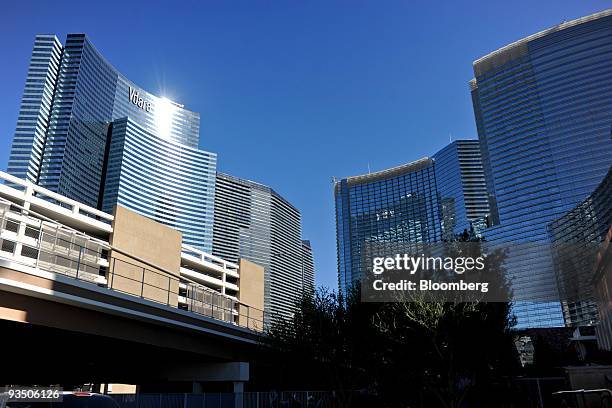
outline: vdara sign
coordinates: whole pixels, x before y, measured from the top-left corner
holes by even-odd
[[[144,110],[148,112],[152,112],[152,102],[144,100],[140,95],[139,92],[131,87],[129,87],[129,99],[131,103]]]

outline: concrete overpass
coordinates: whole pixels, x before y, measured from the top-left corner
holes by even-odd
[[[178,391],[213,389],[240,391],[249,378],[249,363],[257,352],[263,331],[263,312],[253,304],[263,305],[262,271],[252,264],[233,265],[192,248],[180,249],[180,234],[176,252],[176,231],[130,213],[109,215],[0,172],[8,183],[0,186],[0,343],[4,346],[0,383],[54,383],[69,384],[92,383],[164,384]]]

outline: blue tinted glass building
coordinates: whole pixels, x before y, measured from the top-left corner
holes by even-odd
[[[171,139],[162,138],[144,128],[130,118],[126,117],[112,121],[103,195],[102,210],[111,212],[116,204],[133,209],[143,215],[172,227],[182,232],[184,243],[211,253],[214,215],[214,194],[216,163],[216,154],[186,146]]]
[[[391,247],[395,244],[436,242],[442,239],[434,161],[428,157],[417,161],[383,171],[341,179],[335,182],[334,189],[335,194],[338,260],[339,290],[345,294],[363,275],[370,261],[366,248],[371,244]]]
[[[69,34],[63,47],[55,36],[41,35],[36,37],[8,167],[9,173],[34,182],[44,187],[88,205],[110,211],[116,203],[182,230],[188,243],[207,251],[211,251],[216,161],[216,155],[198,150],[200,115],[164,98],[147,92],[118,72],[94,47],[84,34]],[[136,148],[134,143],[144,143]]]
[[[8,164],[8,172],[17,177],[33,182],[37,182],[40,171],[43,152],[49,126],[49,122],[61,60],[63,47],[56,37],[52,35],[38,35],[35,39],[20,109]]]
[[[594,290],[595,266],[598,262],[598,255],[602,250],[602,245],[608,232],[612,226],[612,166],[606,176],[593,193],[564,215],[548,225],[548,231],[551,239],[554,269],[562,302],[562,308],[566,324],[572,326],[595,325],[598,320],[598,313]]]
[[[295,310],[295,306],[305,290],[310,290],[314,285],[314,268],[310,244],[306,252],[301,237],[301,214],[297,209],[270,187],[256,182],[224,174],[218,172],[215,193],[215,217],[212,254],[237,264],[241,257],[264,267],[264,307],[267,319],[283,316],[291,316]]]
[[[439,194],[440,216],[443,239],[451,239],[456,235],[472,228],[479,235],[486,226],[489,209],[482,159],[478,140],[458,140],[449,144],[434,155],[437,186]]]
[[[612,121],[612,9],[556,26],[506,46],[474,62],[474,78],[470,83],[476,121],[482,152],[493,226],[485,231],[486,240],[493,243],[549,242],[547,225],[566,213],[591,193],[605,176],[612,159],[612,140],[610,136]],[[515,307],[519,327],[542,327],[564,325],[557,289],[550,252],[532,246],[509,253],[507,266],[515,293],[522,298],[550,299],[549,302],[518,302]]]

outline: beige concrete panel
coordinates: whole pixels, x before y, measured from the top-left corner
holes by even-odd
[[[111,288],[165,304],[178,307],[178,294],[180,270],[182,237],[180,232],[120,206],[116,206],[114,211],[113,232],[110,238],[110,243],[114,249],[110,253],[108,284]]]
[[[121,206],[116,206],[114,211],[113,232],[110,239],[111,245],[121,251],[142,259],[163,269],[170,271],[179,277],[180,260],[182,237],[179,231],[138,214]]]
[[[239,325],[258,330],[263,330],[264,310],[264,267],[244,259],[240,259],[239,264],[239,273],[240,277],[238,282],[239,290],[239,299],[241,304],[239,307]]]
[[[136,385],[126,384],[119,384],[116,383],[112,384],[106,384],[105,389],[106,387],[106,393],[109,394],[136,394],[137,392],[137,387]]]

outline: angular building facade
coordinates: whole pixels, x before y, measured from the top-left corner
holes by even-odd
[[[11,151],[8,164],[8,172],[16,177],[37,183],[39,177],[44,148],[47,137],[51,112],[62,55],[63,46],[54,35],[38,35],[35,39],[19,113]]]
[[[302,279],[304,287],[304,292],[313,292],[314,290],[315,275],[314,274],[314,265],[313,252],[311,244],[309,240],[302,240]]]
[[[612,9],[561,24],[513,43],[475,61],[473,65],[475,77],[470,83],[477,128],[481,145],[493,226],[484,233],[486,240],[495,244],[550,243],[546,227],[587,197],[603,179],[611,163],[612,89]],[[559,326],[564,324],[550,252],[516,247],[506,267],[510,272],[514,293],[525,299],[550,299],[550,301],[517,302],[514,310],[520,327],[536,327]]]
[[[242,179],[218,172],[215,193],[215,218],[213,236],[213,254],[231,262],[236,262],[241,257],[264,267],[265,287],[265,311],[268,319],[277,316],[289,316],[293,313],[296,302],[304,292],[304,288],[314,286],[314,274],[304,274],[303,244],[301,238],[301,216],[299,211],[270,187],[251,181]],[[312,262],[312,257],[305,262]]]
[[[95,48],[84,34],[69,34],[63,46],[55,36],[43,35],[36,36],[8,167],[9,173],[87,205],[111,211],[115,204],[121,204],[135,211],[180,230],[185,236],[186,242],[205,251],[211,251],[216,163],[216,155],[198,150],[200,116],[171,101],[143,90],[116,70]]]
[[[551,238],[554,268],[561,299],[565,322],[569,326],[595,325],[598,320],[598,313],[597,304],[595,300],[593,283],[598,254],[609,230],[612,226],[612,166],[607,175],[591,195],[563,216],[548,225],[548,230]]]
[[[425,243],[441,241],[442,235],[434,159],[424,158],[414,162],[377,172],[337,180],[334,184],[337,238],[339,290],[346,295],[364,275],[366,268],[370,263],[367,249],[370,244],[388,248],[391,252],[394,246],[409,243]]]
[[[486,226],[489,213],[489,207],[480,147],[478,140],[458,140],[451,143],[432,156],[435,161],[435,170],[439,200],[443,239],[451,239],[456,235],[473,228],[475,233],[480,235]]]

